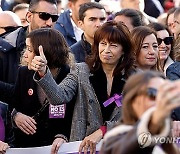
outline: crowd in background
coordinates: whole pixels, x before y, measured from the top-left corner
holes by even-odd
[[[180,0],[97,0],[93,1],[87,0],[0,0],[0,124],[0,153],[5,153],[8,148],[22,148],[52,145],[51,153],[56,154],[63,143],[77,141],[82,141],[79,148],[79,152],[89,153],[95,153],[97,144],[103,138],[103,144],[100,153],[114,154],[135,153],[158,153],[157,151],[176,154],[180,152],[180,143],[158,143],[152,142],[147,145],[138,137],[143,133],[150,133],[152,138],[159,137],[180,137],[180,80],[180,26]]]

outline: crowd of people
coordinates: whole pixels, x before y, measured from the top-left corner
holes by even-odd
[[[147,145],[140,137],[143,133],[149,133],[155,141],[157,137],[176,138],[180,137],[180,79],[180,32],[180,4],[171,1],[157,0],[123,0],[115,1],[111,4],[119,4],[119,10],[111,10],[103,1],[79,0],[67,0],[67,7],[63,7],[61,0],[45,0],[15,1],[8,5],[7,0],[2,0],[0,15],[0,153],[6,153],[8,148],[18,148],[37,147],[51,145],[51,153],[56,154],[63,143],[78,141],[82,141],[79,148],[79,152],[95,154],[96,150],[96,144],[103,140],[100,153],[105,154],[155,153],[159,150],[163,152],[176,154],[180,153],[180,146],[176,143],[164,143],[152,142]]]

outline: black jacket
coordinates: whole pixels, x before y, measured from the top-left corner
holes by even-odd
[[[27,27],[22,27],[4,36],[0,37],[0,100],[5,102],[9,104],[10,98],[14,89],[14,84],[16,80],[17,73],[20,62],[20,58],[23,50],[25,46],[26,35]]]
[[[66,10],[68,11],[64,11],[63,14],[62,12],[58,19],[55,25],[54,24],[54,28],[62,33],[69,46],[70,46],[77,42],[75,36],[72,24],[70,18],[71,20],[70,13],[71,13],[70,10]]]
[[[81,38],[82,39],[70,47],[72,52],[74,55],[75,59],[77,63],[84,62],[85,62],[85,58],[87,54],[88,56],[91,52],[91,44],[84,39],[84,34],[82,34]]]
[[[19,128],[15,128],[15,147],[33,147],[51,145],[54,139],[55,135],[60,134],[62,134],[69,138],[71,129],[72,116],[74,107],[74,103],[69,102],[71,103],[66,104],[66,108],[65,117],[63,118],[49,118],[49,105],[44,109],[40,116],[36,118],[37,126],[37,131],[35,134],[31,135],[27,135],[20,130]],[[15,87],[14,102],[14,106],[18,112],[20,112],[29,116],[34,116],[42,106],[39,100],[37,92],[37,85],[35,81],[33,79],[34,71],[30,71],[27,67],[20,67],[19,70],[18,76]],[[69,72],[69,67],[65,66],[63,66],[60,71],[59,75],[57,76],[56,83],[60,83]],[[30,96],[28,92],[30,88],[31,89],[33,90],[33,94],[31,95]]]

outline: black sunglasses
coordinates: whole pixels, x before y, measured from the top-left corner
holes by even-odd
[[[19,28],[19,26],[17,27],[11,26],[8,26],[4,27],[0,27],[1,28],[5,30],[7,32],[8,31],[12,31],[18,28]]]
[[[162,41],[167,45],[168,45],[172,44],[173,40],[173,37],[171,36],[167,37],[163,38],[165,39],[157,38],[157,41],[159,46],[162,42]]]
[[[52,22],[56,22],[59,16],[58,15],[54,15],[44,12],[37,12],[33,11],[30,13],[37,13],[39,16],[39,18],[46,21],[47,19],[48,21],[50,17],[52,20]]]
[[[155,100],[157,95],[157,89],[153,88],[149,88],[147,89],[147,93],[148,97],[152,100]]]

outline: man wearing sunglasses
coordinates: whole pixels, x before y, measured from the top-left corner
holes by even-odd
[[[16,27],[22,26],[21,23],[21,22],[18,16],[14,13],[10,11],[4,11],[0,12],[0,35],[1,37],[4,33],[9,32],[16,29]]]
[[[7,83],[14,85],[17,73],[18,68],[20,63],[20,57],[25,46],[25,43],[26,35],[30,32],[36,29],[43,28],[47,27],[52,28],[54,24],[58,17],[57,5],[56,0],[31,0],[28,13],[26,14],[26,18],[29,23],[29,26],[25,27],[18,28],[18,29],[8,34],[3,37],[3,41],[6,41],[6,46],[9,42],[9,46],[2,47],[0,50],[0,68],[1,72],[0,77],[0,88],[0,100],[2,101],[6,101],[6,97],[9,101],[9,95],[10,97],[12,93],[8,94],[9,90],[9,88],[7,88]]]
[[[14,88],[14,84],[17,76],[18,68],[21,62],[20,63],[20,58],[22,54],[26,44],[25,45],[26,36],[28,33],[36,29],[47,27],[52,28],[54,24],[58,17],[57,4],[56,0],[31,0],[28,13],[27,12],[26,18],[29,23],[29,27],[21,27],[14,31],[3,36],[3,37],[4,38],[0,37],[3,42],[3,45],[0,41],[0,95],[0,100],[9,104],[10,104]],[[7,30],[8,26],[3,28]],[[11,107],[10,110],[12,110]]]
[[[69,10],[63,12],[59,17],[55,25],[55,29],[56,29],[62,33],[66,40],[69,46],[73,45],[75,43],[81,39],[81,35],[83,31],[79,28],[78,24],[79,16],[79,11],[80,5],[92,1],[90,0],[68,0],[68,4]]]

